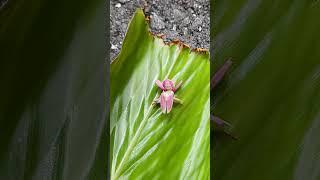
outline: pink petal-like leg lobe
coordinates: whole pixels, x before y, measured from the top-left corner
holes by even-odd
[[[163,113],[166,113],[166,102],[165,91],[163,91],[160,96],[160,106]]]
[[[165,92],[166,94],[166,103],[167,113],[169,113],[172,109],[174,97],[174,92],[172,91],[167,91]]]
[[[163,90],[165,90],[165,89],[162,82],[160,80],[156,80],[156,83],[159,88]]]

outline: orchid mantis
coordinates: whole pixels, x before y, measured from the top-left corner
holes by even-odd
[[[164,81],[157,80],[156,83],[156,84],[162,91],[160,97],[155,100],[154,103],[160,103],[160,106],[163,113],[166,114],[170,113],[172,109],[173,105],[174,102],[182,104],[182,100],[178,99],[174,94],[178,89],[181,85],[182,83],[181,81],[176,85],[175,86],[173,81],[169,79],[165,79]]]

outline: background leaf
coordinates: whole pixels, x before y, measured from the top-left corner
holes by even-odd
[[[202,54],[191,52],[189,48],[180,49],[177,45],[166,46],[161,39],[155,38],[149,34],[147,25],[142,11],[138,9],[130,25],[120,55],[111,65],[110,97],[111,101],[111,122],[110,126],[111,134],[111,179],[125,178],[132,179],[209,179],[209,143],[209,135],[210,131],[209,116],[209,57],[207,53]],[[176,81],[183,81],[182,87],[175,94],[184,101],[184,105],[174,105],[173,109],[170,114],[162,114],[158,106],[151,106],[152,101],[160,92],[154,83],[158,79],[162,80],[167,77]]]
[[[96,0],[92,1],[74,0],[67,1],[61,0],[54,1],[44,0],[10,0],[4,9],[0,13],[0,79],[1,83],[0,94],[0,113],[1,131],[0,154],[0,179],[66,179],[70,180],[89,179],[106,179],[107,159],[107,142],[106,117],[107,113],[105,85],[106,81],[105,71],[105,33],[104,29],[105,15],[104,1]]]
[[[224,1],[218,0],[214,1],[212,34],[214,43],[213,72],[229,57],[233,57],[234,65],[229,75],[221,85],[214,92],[212,109],[215,114],[231,122],[234,127],[233,132],[239,137],[238,141],[222,138],[215,138],[213,166],[213,178],[220,180],[257,180],[278,180],[290,179],[301,180],[315,180],[320,178],[320,92],[320,22],[318,18],[320,14],[320,5],[318,1],[306,0],[290,0],[280,1],[258,0]]]

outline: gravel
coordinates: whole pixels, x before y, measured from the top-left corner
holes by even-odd
[[[165,35],[164,39],[166,42],[178,39],[187,44],[192,48],[202,48],[209,49],[210,39],[210,7],[209,9],[210,1],[208,0],[111,0],[110,5],[110,39],[111,47],[110,58],[114,59],[119,52],[126,32],[128,23],[137,8],[143,8],[146,15],[150,16],[150,28],[153,33],[158,34],[163,34]]]

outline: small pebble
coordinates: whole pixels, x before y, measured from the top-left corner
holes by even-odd
[[[117,50],[117,48],[118,50],[117,45],[115,45],[111,44],[111,49],[113,50]]]
[[[183,34],[186,35],[188,34],[188,29],[185,27],[183,31]]]
[[[116,8],[120,8],[121,6],[120,2],[119,4],[118,2],[115,6]]]
[[[176,25],[173,25],[173,30],[176,31],[176,27],[177,29]]]

